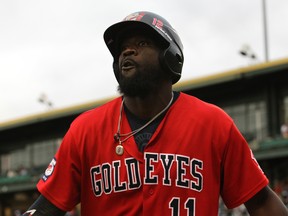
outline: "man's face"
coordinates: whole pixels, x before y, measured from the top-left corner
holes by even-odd
[[[159,46],[151,36],[145,36],[143,32],[132,33],[134,34],[126,34],[119,48],[119,73],[119,86],[118,88],[120,92],[127,96],[134,97],[144,97],[156,91],[159,87],[160,82],[167,76],[162,70],[159,63],[159,58],[160,50]]]

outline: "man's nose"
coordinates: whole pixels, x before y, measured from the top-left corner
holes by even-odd
[[[124,56],[135,55],[137,54],[137,49],[133,46],[129,46],[125,47],[126,48],[122,51],[122,55]]]

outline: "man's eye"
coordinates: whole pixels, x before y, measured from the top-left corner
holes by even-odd
[[[143,47],[144,46],[148,46],[149,44],[149,42],[147,41],[140,41],[138,44],[138,46]]]

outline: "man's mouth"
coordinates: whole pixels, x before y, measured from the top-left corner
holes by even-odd
[[[133,68],[135,68],[135,62],[129,59],[125,60],[124,60],[121,65],[122,72],[123,71],[127,71]]]

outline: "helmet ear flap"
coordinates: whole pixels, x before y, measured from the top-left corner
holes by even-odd
[[[172,46],[170,45],[167,49],[163,50],[163,51],[160,55],[160,63],[164,70],[170,73],[172,78],[172,82],[173,84],[177,82],[180,78],[183,65],[184,59],[182,52],[176,46]]]

